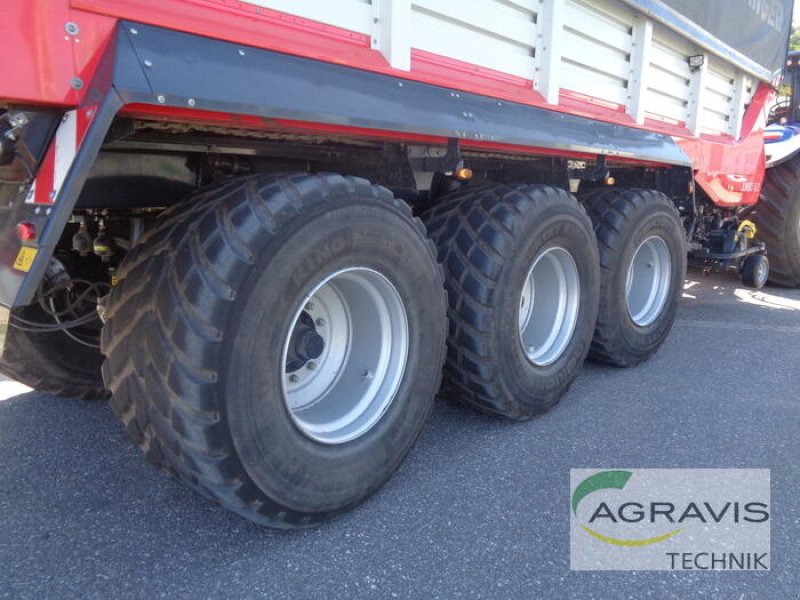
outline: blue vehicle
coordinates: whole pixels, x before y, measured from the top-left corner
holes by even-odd
[[[781,100],[769,111],[768,124],[764,135],[767,172],[760,201],[753,212],[753,219],[758,227],[758,237],[766,243],[770,264],[769,281],[775,284],[792,287],[800,287],[800,51],[791,51],[788,56],[781,88]]]

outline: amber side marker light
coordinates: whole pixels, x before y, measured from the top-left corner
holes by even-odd
[[[454,177],[459,180],[468,180],[472,178],[473,174],[472,170],[466,167],[455,170]]]

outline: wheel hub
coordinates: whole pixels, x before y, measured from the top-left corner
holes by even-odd
[[[303,311],[295,326],[290,339],[286,363],[286,372],[291,373],[296,371],[306,365],[311,360],[317,359],[323,353],[325,346],[324,338],[317,332],[315,324],[308,312]]]
[[[556,361],[564,352],[572,338],[577,322],[580,300],[580,280],[575,260],[569,252],[559,247],[549,247],[539,254],[534,261],[525,280],[519,304],[518,324],[520,340],[525,354],[529,361],[538,366],[547,366]]]
[[[628,314],[633,323],[641,327],[645,327],[653,323],[661,314],[669,295],[672,272],[670,253],[666,242],[660,236],[650,236],[643,241],[635,251],[628,270],[626,285],[626,298]]]
[[[304,435],[322,443],[340,444],[361,436],[374,426],[388,409],[400,385],[407,361],[409,337],[406,311],[398,292],[389,280],[375,270],[359,267],[339,271],[327,277],[313,289],[297,309],[292,326],[284,344],[283,397],[292,420]]]

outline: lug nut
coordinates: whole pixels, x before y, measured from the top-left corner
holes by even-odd
[[[314,310],[315,306],[314,303],[309,301],[309,302],[306,303],[305,308],[306,311],[310,311]]]
[[[325,325],[326,323],[324,319],[322,318],[318,318],[315,322],[316,325],[320,327],[326,326]]]
[[[306,367],[309,370],[314,370],[318,367],[317,366],[316,362],[312,361],[308,361],[310,362],[307,362]]]
[[[297,383],[299,381],[299,377],[295,374],[293,374],[289,376],[289,382],[293,383]]]

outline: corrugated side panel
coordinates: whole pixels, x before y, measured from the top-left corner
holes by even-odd
[[[372,0],[248,0],[247,4],[268,8],[364,34],[370,34],[373,26]]]
[[[701,120],[701,124],[704,132],[715,133],[732,133],[732,120],[735,115],[734,103],[736,96],[736,71],[721,61],[711,59],[709,63],[704,81],[704,93]]]
[[[744,107],[752,98],[755,88],[752,78],[720,59],[704,52],[666,29],[656,26],[654,30],[650,58],[650,70],[645,98],[645,109],[649,117],[660,118],[685,124],[692,124],[695,110],[699,111],[697,132],[715,135],[736,135]],[[689,64],[690,57],[704,55],[704,69],[692,69]]]
[[[651,70],[646,80],[648,82],[645,94],[645,110],[648,116],[659,117],[678,123],[685,124],[689,118],[689,103],[691,95],[692,72],[687,59],[693,54],[691,46],[673,34],[660,28],[654,29],[649,65]]]
[[[549,89],[574,92],[622,107],[632,114],[686,127],[696,133],[737,135],[745,104],[751,100],[755,86],[753,80],[722,59],[707,52],[658,23],[646,24],[643,16],[621,0],[254,0],[248,2],[372,36],[386,23],[387,6],[404,15],[391,40],[407,56],[413,48],[530,81],[540,92],[550,64],[559,68]],[[704,54],[705,64],[702,69],[690,69],[688,58]],[[558,39],[558,51],[544,46],[548,37]],[[641,62],[645,67],[644,77],[632,71]],[[372,45],[386,54],[386,47]],[[558,95],[544,94],[551,99]]]
[[[630,74],[634,15],[618,2],[571,0],[566,0],[563,30],[563,41],[561,63],[561,87],[621,105],[625,105],[628,99],[628,82]]]
[[[466,2],[459,0],[412,0],[411,47],[527,79],[532,80],[534,72],[535,45],[537,38],[537,0],[482,0],[478,2]]]
[[[731,119],[733,115],[733,102],[736,95],[736,72],[720,61],[710,60],[704,81],[703,112],[700,121],[704,130],[713,133],[721,132],[730,133],[731,129]]]

